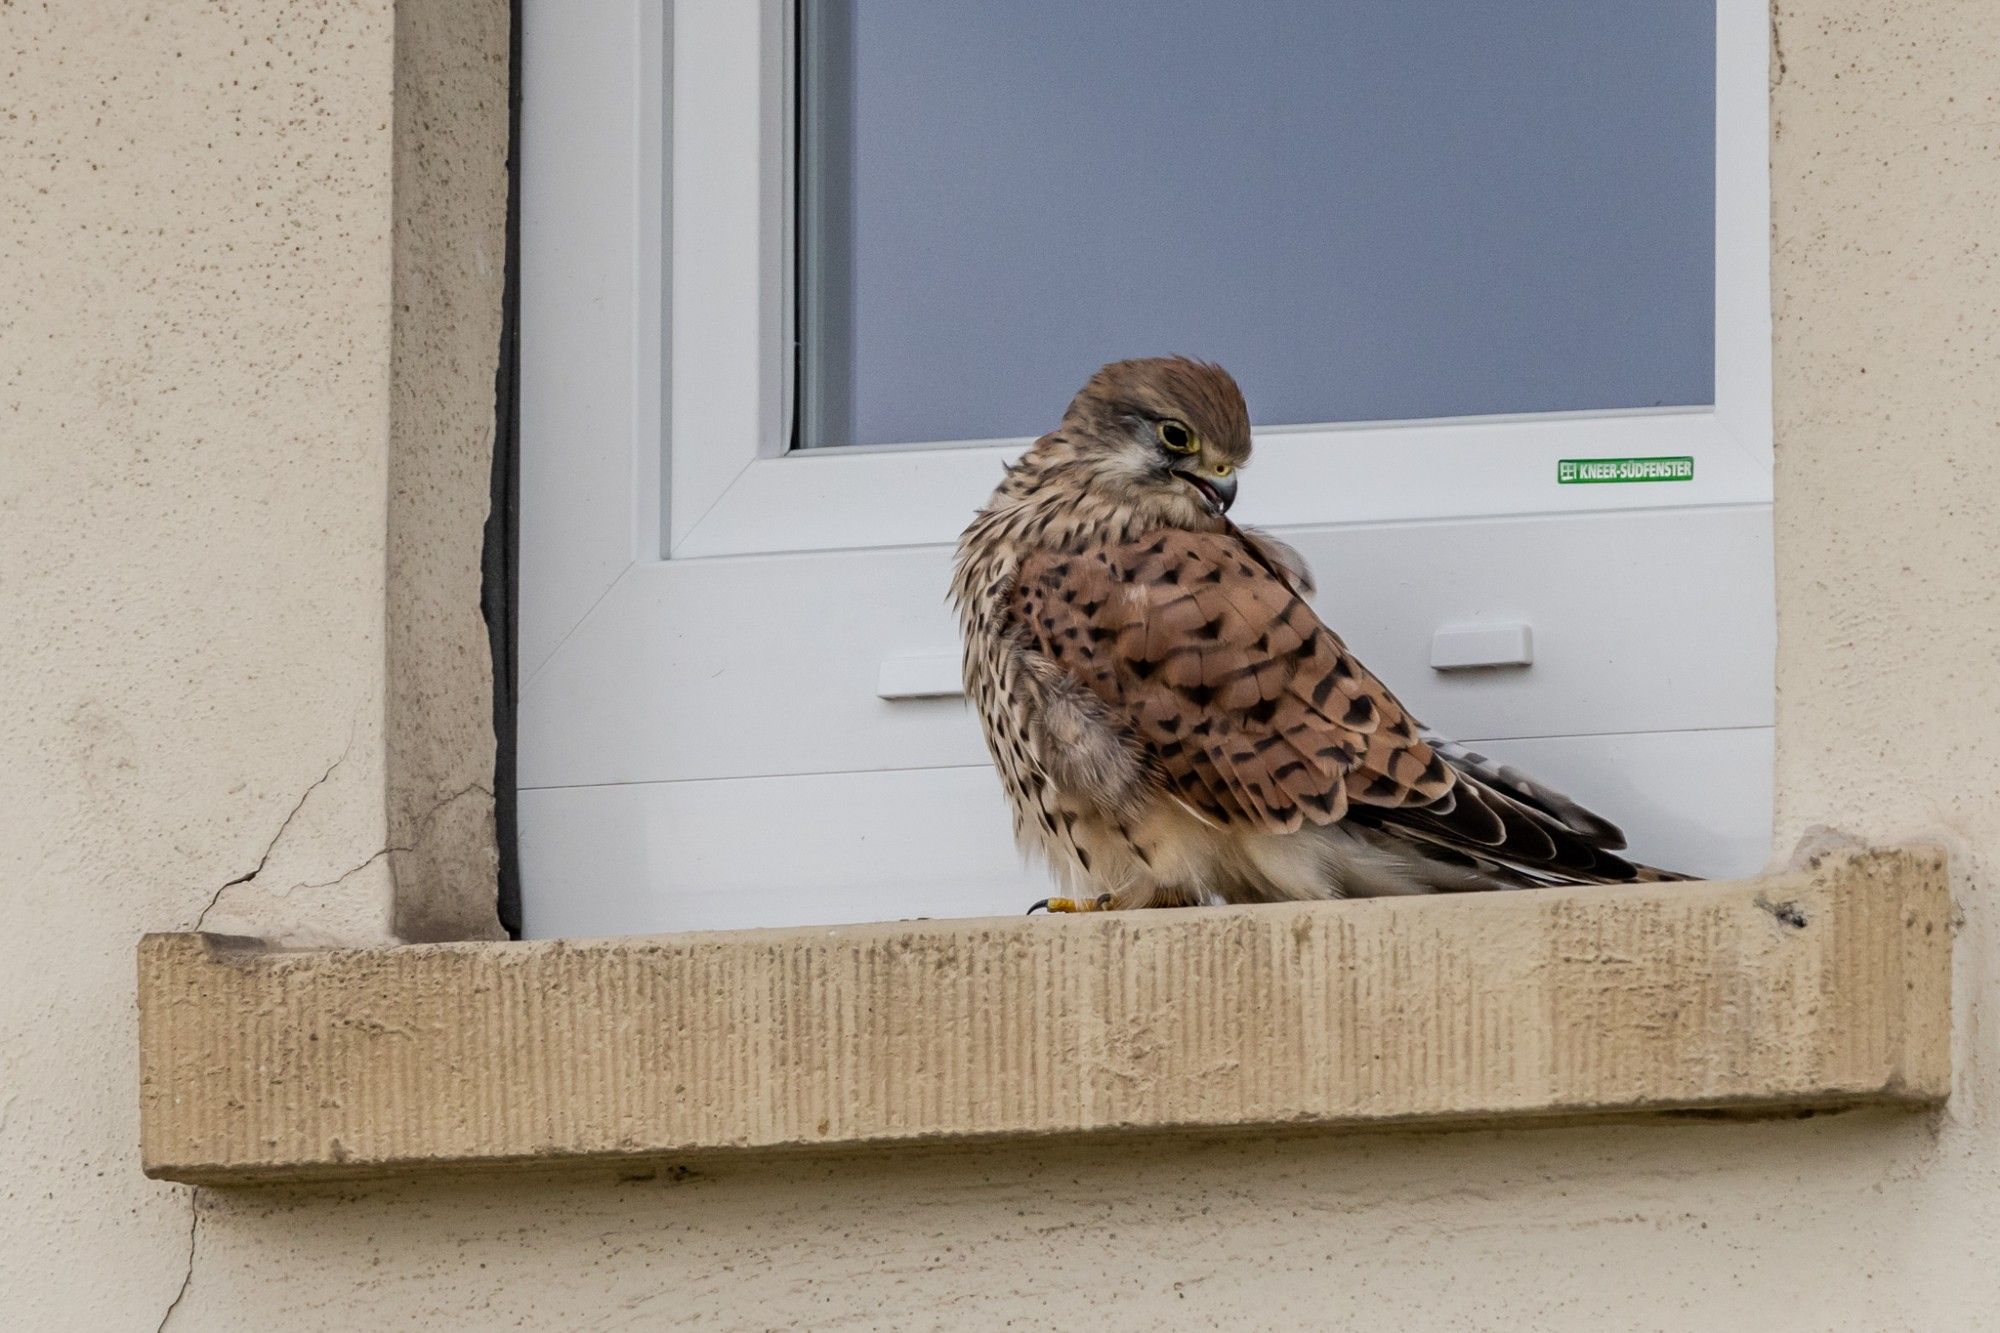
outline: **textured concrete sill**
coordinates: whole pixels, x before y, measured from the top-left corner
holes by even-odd
[[[1665,1111],[1937,1104],[1949,1091],[1950,904],[1942,854],[1920,849],[1836,854],[1805,871],[1740,882],[1271,906],[553,942],[287,952],[211,935],[150,935],[139,947],[142,1155],[148,1175],[208,1184],[382,1173],[416,1168],[1015,1138],[1080,1132],[1483,1123]]]

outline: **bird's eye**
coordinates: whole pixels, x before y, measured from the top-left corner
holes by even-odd
[[[1171,452],[1182,454],[1195,453],[1198,448],[1192,433],[1186,425],[1178,421],[1167,420],[1157,423],[1157,435],[1162,445]]]

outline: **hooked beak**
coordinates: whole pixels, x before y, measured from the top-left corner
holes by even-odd
[[[1214,513],[1219,516],[1227,512],[1237,495],[1237,480],[1234,470],[1218,477],[1213,471],[1202,472],[1197,461],[1191,460],[1188,464],[1176,466],[1172,469],[1176,476],[1192,485],[1202,496]]]

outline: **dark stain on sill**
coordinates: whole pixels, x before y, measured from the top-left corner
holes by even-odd
[[[1809,918],[1796,902],[1790,901],[1775,902],[1760,894],[1753,901],[1754,905],[1771,915],[1778,923],[1792,929],[1805,929],[1809,924]]]

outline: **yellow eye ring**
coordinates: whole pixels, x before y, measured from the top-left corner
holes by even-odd
[[[1156,434],[1163,447],[1176,454],[1192,454],[1199,451],[1200,446],[1191,429],[1180,421],[1168,419],[1156,423]]]
[[[1234,470],[1233,465],[1224,463],[1216,465],[1213,469],[1213,474],[1218,478],[1227,478]]]

